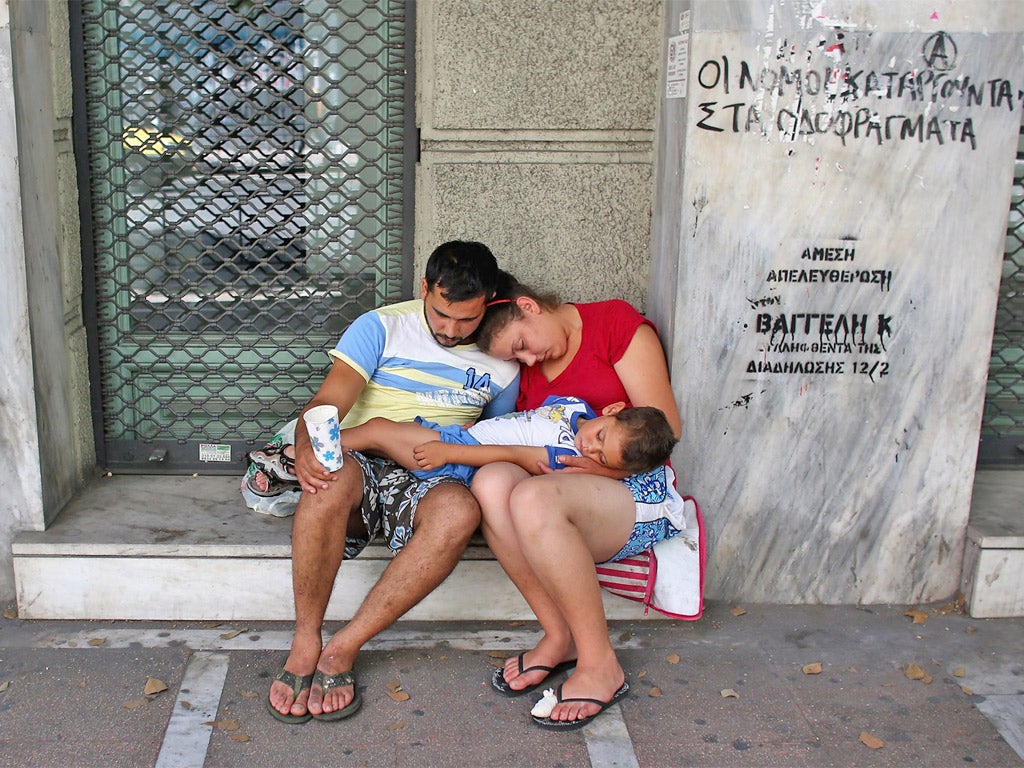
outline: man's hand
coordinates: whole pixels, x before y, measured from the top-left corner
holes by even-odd
[[[295,473],[302,490],[315,495],[318,489],[326,489],[329,483],[334,480],[334,474],[328,471],[317,459],[310,443],[306,440],[295,445]]]
[[[447,444],[441,441],[430,441],[414,447],[413,454],[415,459],[420,469],[427,470],[431,470],[449,463],[447,460]]]
[[[557,461],[562,465],[562,469],[554,469],[543,462],[539,464],[543,474],[574,473],[585,473],[603,476],[615,479],[624,479],[632,474],[622,470],[614,470],[586,457],[564,455],[558,457]]]
[[[316,405],[330,404],[337,406],[341,419],[347,414],[362,392],[366,382],[358,372],[346,363],[336,359],[315,396],[303,410],[303,412]],[[295,444],[295,474],[303,491],[314,494],[319,490],[325,490],[336,477],[318,462],[311,446],[301,414],[296,425]]]

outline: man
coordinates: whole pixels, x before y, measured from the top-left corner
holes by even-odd
[[[295,473],[303,492],[294,515],[292,541],[293,589],[296,613],[295,632],[289,656],[270,689],[268,708],[277,719],[295,724],[309,719],[338,720],[355,713],[362,704],[352,671],[359,649],[425,597],[452,572],[480,521],[480,508],[466,486],[447,476],[420,481],[392,461],[348,453],[341,469],[331,474],[316,460],[301,417],[295,435]],[[330,354],[335,360],[321,387],[303,411],[323,403],[338,406],[343,428],[360,424],[375,416],[408,422],[419,416],[443,424],[464,424],[513,410],[518,384],[518,365],[486,356],[471,342],[497,284],[498,268],[492,253],[482,243],[454,241],[439,246],[430,256],[421,286],[421,299],[370,311],[354,321]],[[320,631],[342,557],[353,558],[375,535],[382,535],[390,548],[397,552],[352,619],[323,646]]]

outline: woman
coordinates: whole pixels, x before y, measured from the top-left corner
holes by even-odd
[[[512,697],[540,687],[552,673],[575,665],[575,671],[556,694],[557,703],[547,716],[535,708],[534,720],[544,728],[563,729],[582,727],[629,690],[610,641],[594,564],[643,550],[676,530],[665,524],[652,540],[638,523],[641,500],[636,483],[586,458],[567,458],[564,469],[533,477],[516,465],[502,463],[485,466],[477,474],[472,487],[483,511],[482,530],[492,551],[533,610],[545,633],[536,647],[511,659],[491,678],[495,689]],[[537,407],[549,395],[576,396],[600,409],[613,402],[655,407],[663,411],[677,439],[682,431],[680,417],[670,384],[665,356],[654,327],[625,301],[615,300],[586,304],[560,303],[555,297],[542,296],[515,282],[492,305],[478,335],[478,344],[494,356],[521,362],[520,411]],[[672,470],[661,470],[671,487]],[[675,529],[681,528],[681,513],[675,519]]]

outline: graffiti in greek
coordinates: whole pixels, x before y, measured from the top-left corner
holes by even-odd
[[[820,283],[843,284],[853,283],[877,285],[880,291],[885,292],[890,291],[892,280],[892,270],[879,270],[821,269],[773,269],[768,272],[765,282],[774,283]]]
[[[978,149],[978,110],[996,110],[1014,113],[1024,102],[1024,91],[1009,78],[960,71],[956,42],[944,31],[928,37],[919,55],[905,56],[906,68],[893,65],[900,58],[887,55],[891,63],[879,67],[852,62],[840,63],[851,47],[842,42],[820,47],[818,53],[808,47],[806,61],[795,67],[792,62],[799,54],[796,45],[780,43],[776,64],[761,65],[725,54],[707,59],[696,68],[696,84],[707,96],[697,102],[696,128],[715,133],[755,133],[765,137],[775,134],[787,142],[819,135],[835,135],[845,144],[862,140],[876,146],[907,141],[938,146],[961,146]],[[832,61],[815,64],[815,57],[823,57]],[[914,60],[923,61],[925,66],[912,66]]]
[[[755,332],[769,335],[770,343],[774,343],[777,336],[794,340],[799,336],[817,336],[819,340],[845,344],[858,343],[868,343],[868,332],[870,327],[875,333],[870,342],[879,344],[884,351],[886,340],[893,335],[892,316],[881,313],[877,314],[877,322],[873,325],[869,325],[871,315],[856,313],[803,312],[774,314],[770,313],[758,313],[755,322]]]

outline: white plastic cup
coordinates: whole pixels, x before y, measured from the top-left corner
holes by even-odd
[[[304,413],[303,417],[314,453],[317,459],[327,470],[333,472],[343,467],[343,455],[340,434],[340,426],[339,413],[337,407],[332,405],[321,405],[310,409]]]

